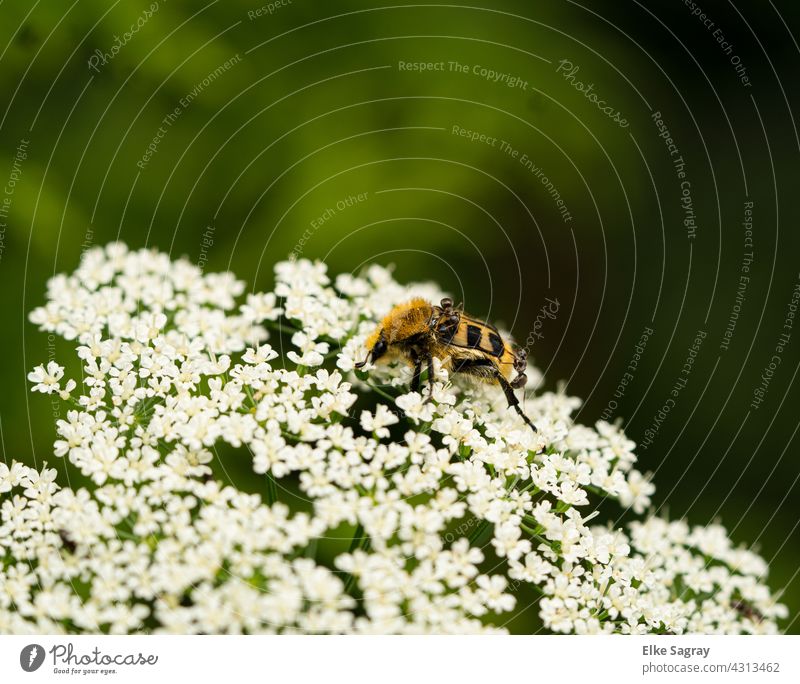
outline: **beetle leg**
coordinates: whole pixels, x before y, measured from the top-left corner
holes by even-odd
[[[432,356],[427,356],[427,370],[428,374],[427,378],[428,386],[428,400],[432,399],[433,391],[433,387],[435,378],[434,377],[433,360]]]
[[[454,365],[452,370],[453,374],[458,372],[494,378],[503,390],[508,402],[509,407],[514,409],[533,430],[535,432],[539,431],[523,411],[520,405],[519,401],[514,392],[514,385],[507,380],[496,366],[489,361],[480,359],[466,360]],[[523,374],[514,379],[516,383],[520,378],[523,378],[523,384],[528,380]]]
[[[513,407],[516,411],[533,430],[535,432],[539,432],[536,427],[522,410],[518,399],[514,393],[514,388],[499,371],[495,369],[495,378],[503,390],[508,401],[509,407]]]
[[[514,357],[514,362],[513,366],[515,370],[519,373],[523,373],[527,368],[527,351],[523,348],[516,350]]]
[[[512,388],[517,389],[524,387],[527,383],[527,377],[525,373],[519,373],[510,384]]]
[[[422,359],[415,354],[414,357],[414,372],[410,387],[410,391],[414,392],[418,392],[420,388],[420,379],[422,368]]]

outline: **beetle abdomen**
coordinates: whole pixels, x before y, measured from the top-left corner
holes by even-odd
[[[483,322],[462,316],[458,326],[450,339],[445,342],[454,346],[473,349],[477,350],[498,358],[504,355],[506,347],[502,338],[496,329]]]

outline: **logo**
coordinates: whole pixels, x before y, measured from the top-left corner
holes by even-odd
[[[36,644],[31,644],[24,647],[20,654],[20,665],[23,670],[27,672],[31,672],[35,671],[43,664],[45,657],[45,652],[43,646]]]

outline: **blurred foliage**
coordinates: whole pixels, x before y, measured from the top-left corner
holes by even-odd
[[[795,332],[761,408],[748,407],[776,342],[796,282],[798,138],[794,120],[798,51],[788,32],[799,27],[793,4],[738,3],[740,12],[708,2],[707,10],[746,69],[753,86],[745,87],[712,33],[677,2],[499,2],[485,8],[415,3],[382,8],[366,2],[292,2],[269,9],[242,0],[191,4],[165,0],[129,39],[123,38],[151,4],[79,0],[74,2],[3,3],[0,7],[0,86],[3,90],[0,185],[12,177],[17,146],[27,140],[2,237],[0,276],[4,297],[2,433],[3,455],[38,463],[50,459],[54,412],[47,397],[29,397],[25,374],[35,363],[67,356],[25,322],[28,311],[42,302],[45,282],[53,273],[73,270],[84,248],[119,238],[133,246],[152,245],[217,269],[232,269],[255,290],[271,287],[273,263],[294,251],[327,261],[331,272],[357,271],[370,262],[395,264],[399,280],[436,279],[473,312],[506,325],[524,343],[547,296],[560,300],[558,316],[544,321],[531,351],[551,390],[566,379],[568,392],[587,399],[578,419],[596,421],[613,396],[644,327],[655,329],[633,379],[612,413],[639,442],[679,376],[697,329],[708,334],[678,400],[649,448],[640,450],[641,469],[655,471],[659,506],[699,524],[721,515],[737,541],[755,544],[771,563],[774,588],[785,587],[793,616],[800,606],[796,427],[799,330]],[[743,204],[754,201],[755,258],[741,315],[728,351],[719,346],[735,300],[743,253]],[[659,110],[685,161],[698,228],[694,240],[687,239],[674,163],[650,115]],[[557,72],[563,58],[579,67],[577,77],[630,121],[623,130]],[[542,169],[573,218],[566,223],[545,184],[519,161],[523,153]],[[454,125],[498,139],[493,145],[452,134]],[[523,605],[516,629],[536,629],[535,610]],[[443,70],[405,71],[399,63],[443,63]],[[504,76],[496,82],[481,75],[482,67]],[[337,204],[362,194],[367,198],[337,209]],[[526,87],[503,84],[513,76]]]

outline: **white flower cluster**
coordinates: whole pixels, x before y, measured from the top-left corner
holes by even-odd
[[[540,593],[538,608],[546,629],[558,632],[689,632],[722,633],[774,632],[785,611],[763,583],[767,568],[760,557],[731,545],[722,527],[695,528],[654,518],[636,521],[626,529],[590,525],[592,505],[610,497],[639,516],[648,508],[654,486],[635,469],[634,444],[616,427],[602,422],[591,428],[575,424],[569,416],[580,403],[559,393],[527,394],[525,408],[540,430],[532,433],[494,386],[465,383],[436,364],[432,399],[407,391],[411,370],[394,365],[353,370],[376,319],[412,294],[437,300],[443,296],[434,285],[399,286],[385,269],[373,265],[362,277],[341,275],[331,283],[324,265],[303,260],[277,264],[275,293],[243,295],[245,286],[228,274],[205,274],[184,260],[115,244],[86,252],[76,273],[50,280],[47,304],[30,315],[39,328],[75,342],[82,373],[81,391],[54,361],[28,375],[35,388],[73,406],[57,425],[56,456],[66,456],[90,484],[79,489],[57,487],[54,470],[0,465],[0,632],[320,632],[443,633],[499,630],[513,616],[518,588],[527,584]],[[250,459],[258,491],[249,493],[223,481],[233,459]],[[530,368],[531,388],[541,378]]]

